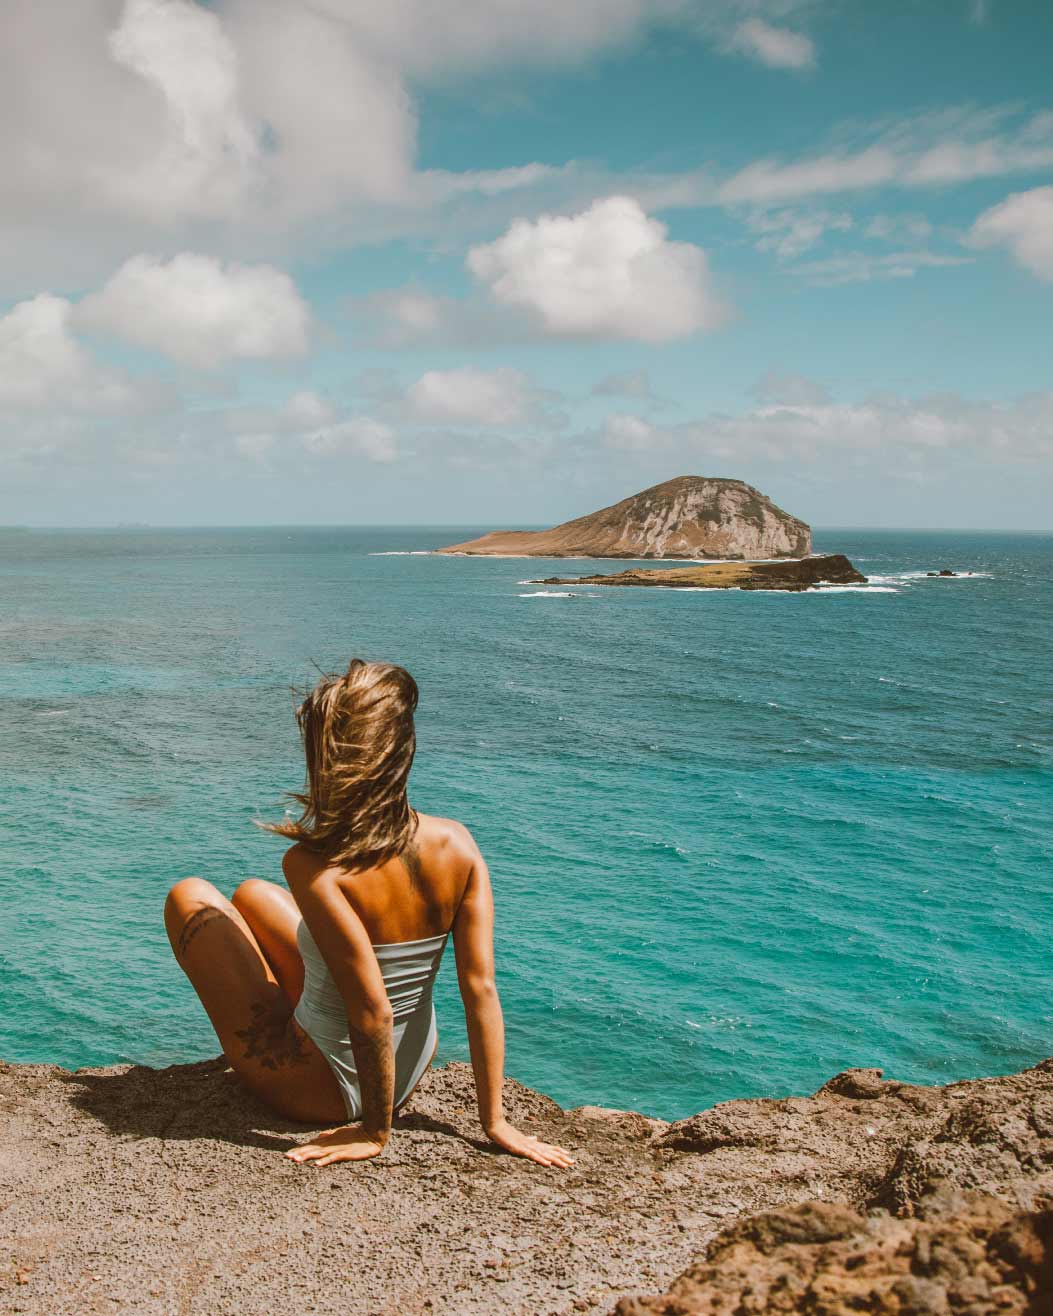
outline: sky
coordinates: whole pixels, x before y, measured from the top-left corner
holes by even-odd
[[[0,462],[0,524],[56,526],[329,524],[532,525],[557,523],[684,473],[744,479],[814,525],[1053,530],[1053,5],[1043,0],[482,0],[77,0],[10,0],[0,8]]]

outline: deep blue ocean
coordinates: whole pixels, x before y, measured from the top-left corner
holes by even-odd
[[[729,1097],[809,1092],[846,1065],[878,1065],[897,1078],[931,1083],[1017,1069],[1053,1053],[1053,665],[1053,536],[827,530],[816,535],[816,551],[845,551],[872,580],[870,586],[803,594],[588,589],[564,593],[522,583],[527,576],[621,569],[625,564],[443,558],[424,551],[480,532],[464,527],[0,532],[0,1058],[77,1066],[130,1060],[163,1065],[218,1053],[204,1013],[171,956],[160,919],[165,891],[177,877],[200,873],[228,893],[249,874],[280,880],[281,841],[253,827],[253,818],[277,818],[303,775],[290,691],[355,655],[401,661],[422,690],[411,797],[419,808],[466,821],[489,858],[497,900],[499,981],[508,1029],[508,1072],[566,1104],[593,1102],[677,1117]],[[437,989],[441,1059],[468,1057],[450,953]],[[944,566],[973,575],[940,581],[923,573]]]

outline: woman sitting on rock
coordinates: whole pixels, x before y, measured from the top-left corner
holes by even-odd
[[[256,878],[244,881],[229,902],[211,883],[190,877],[171,888],[164,918],[175,956],[197,991],[232,1068],[257,1095],[285,1117],[311,1124],[348,1120],[287,1153],[295,1161],[321,1165],[378,1156],[389,1139],[393,1113],[404,1105],[434,1057],[437,1037],[431,989],[451,930],[482,1125],[498,1146],[548,1167],[571,1165],[569,1153],[516,1130],[504,1117],[502,1102],[504,1047],[503,1018],[494,979],[492,894],[486,865],[468,829],[455,821],[418,814],[407,801],[407,782],[415,750],[416,682],[401,666],[355,660],[343,676],[324,676],[297,711],[308,766],[300,819],[268,827],[295,842],[282,861],[289,889]]]

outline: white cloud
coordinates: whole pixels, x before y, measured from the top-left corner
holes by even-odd
[[[767,160],[757,161],[741,170],[719,186],[716,197],[724,204],[747,202],[772,203],[810,195],[857,190],[892,182],[901,164],[889,148],[873,146],[852,154],[820,156],[788,164]]]
[[[726,52],[730,34],[743,24],[775,59],[799,58],[804,39],[783,26],[810,6],[797,0],[714,0],[704,6],[694,0],[472,0],[445,7],[440,25],[428,0],[168,0],[37,0],[32,4],[0,5],[0,121],[18,128],[0,136],[4,205],[0,225],[0,286],[20,298],[44,285],[90,286],[133,251],[175,252],[186,249],[278,262],[290,247],[309,239],[316,251],[426,231],[456,239],[505,227],[516,217],[580,212],[598,196],[631,190],[648,212],[673,206],[772,201],[887,183],[907,187],[1045,167],[1053,160],[1050,115],[1010,129],[989,114],[990,132],[976,113],[889,128],[881,142],[854,150],[844,146],[807,161],[758,161],[718,186],[704,169],[618,179],[592,164],[529,162],[498,170],[417,171],[418,89],[459,75],[530,63],[556,66],[616,47],[660,23],[676,22]]]
[[[889,279],[912,279],[919,270],[933,268],[952,268],[971,263],[971,258],[918,249],[897,251],[879,255],[863,252],[848,253],[820,260],[801,262],[793,268],[793,273],[805,279],[814,286],[827,287]]]
[[[856,191],[881,186],[917,187],[960,182],[1053,166],[1053,113],[1039,113],[1010,128],[1008,111],[971,112],[960,110],[896,122],[887,126],[877,140],[856,150],[843,149],[787,163],[769,159],[753,162],[717,186],[713,199],[725,205],[744,203],[774,204],[806,196]]]
[[[26,289],[28,264],[52,278],[60,267],[85,282],[133,249],[186,246],[243,252],[287,242],[311,223],[314,239],[346,240],[346,221],[354,212],[357,233],[372,234],[384,208],[395,208],[403,222],[468,192],[490,197],[543,182],[552,167],[534,162],[502,170],[416,174],[418,81],[512,64],[562,65],[612,47],[689,9],[686,0],[463,0],[444,8],[440,23],[429,0],[204,0],[35,0],[30,4],[0,5],[0,122],[18,128],[0,135],[0,176],[5,181],[0,247],[13,268],[0,270],[11,288]]]
[[[172,211],[209,216],[226,214],[253,185],[260,161],[260,146],[240,104],[239,57],[217,14],[190,0],[126,0],[119,25],[106,38],[114,61],[142,79],[163,99],[166,123],[155,150],[144,156],[137,167],[111,178],[114,200],[163,218]]]
[[[272,359],[302,355],[308,348],[310,313],[289,276],[269,265],[225,265],[211,257],[185,252],[165,263],[144,254],[128,260],[99,292],[85,297],[76,307],[75,318],[79,326],[108,331],[130,342],[199,368],[212,369],[238,358]]]
[[[986,466],[1008,462],[1047,462],[1053,459],[1053,393],[1029,395],[1007,403],[967,400],[950,394],[912,399],[886,395],[855,403],[836,403],[814,384],[811,401],[770,403],[736,416],[718,414],[672,426],[661,426],[620,414],[609,417],[596,437],[604,447],[641,452],[671,450],[682,464],[707,458],[744,463],[759,460],[771,462],[838,463],[844,466],[871,467],[884,473],[898,462],[946,474],[948,459]],[[798,396],[805,397],[807,381],[797,380]]]
[[[525,373],[511,368],[488,370],[465,367],[445,371],[435,370],[424,373],[407,391],[406,398],[413,416],[421,422],[436,424],[459,423],[499,426],[521,423],[536,418],[544,394],[536,388]]]
[[[549,334],[560,336],[604,337],[656,342],[681,337],[718,324],[724,312],[711,291],[705,252],[692,244],[668,241],[666,226],[647,216],[635,198],[615,196],[600,200],[576,216],[542,215],[537,221],[517,220],[499,240],[471,248],[466,263],[473,274],[485,285],[499,304],[531,311]]]
[[[435,9],[429,0],[395,0],[382,6],[373,0],[314,0],[318,8],[342,21],[365,47],[416,75],[443,76],[464,70],[512,64],[564,64],[623,42],[645,26],[671,18],[689,7],[685,0],[577,0],[571,5],[562,0],[466,0],[444,7],[441,22],[435,22]]]
[[[602,430],[602,441],[609,448],[633,452],[653,451],[670,445],[672,441],[670,432],[655,425],[641,417],[630,413],[612,413],[604,419]]]
[[[293,426],[319,426],[329,423],[334,417],[334,407],[328,400],[311,390],[301,390],[289,398],[282,410],[281,416],[284,421]]]
[[[933,225],[925,216],[913,213],[895,214],[880,213],[872,218],[864,230],[864,236],[873,240],[901,242],[905,240],[917,243],[927,241],[933,233]]]
[[[121,413],[136,409],[141,400],[134,387],[117,372],[102,367],[70,333],[71,304],[65,299],[44,293],[14,306],[0,321],[0,409],[70,411]]]
[[[348,419],[309,430],[301,436],[302,445],[312,456],[325,457],[346,454],[360,455],[375,463],[386,464],[396,461],[399,455],[396,433],[391,427],[371,417],[353,417]]]
[[[762,235],[755,244],[759,251],[772,251],[780,262],[794,259],[813,247],[829,232],[843,232],[852,228],[854,221],[849,214],[824,211],[799,211],[790,209],[784,210],[754,212],[746,221],[750,229]]]
[[[1044,281],[1053,281],[1053,185],[1011,195],[1004,201],[981,214],[971,230],[971,241],[978,246],[1006,245],[1019,264]]]
[[[730,48],[770,67],[794,69],[798,70],[813,67],[815,63],[815,45],[809,37],[786,28],[773,25],[760,18],[755,17],[743,21],[735,29],[730,39]]]

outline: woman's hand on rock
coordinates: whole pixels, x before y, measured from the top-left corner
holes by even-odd
[[[344,1161],[361,1161],[375,1157],[383,1151],[386,1140],[381,1140],[374,1134],[367,1133],[364,1127],[352,1125],[328,1130],[317,1135],[309,1141],[286,1152],[285,1157],[298,1163],[311,1163],[318,1167]]]
[[[548,1144],[515,1128],[505,1120],[501,1120],[486,1129],[487,1134],[493,1142],[511,1153],[531,1160],[543,1166],[550,1167],[567,1168],[574,1164],[574,1159],[564,1147]]]

